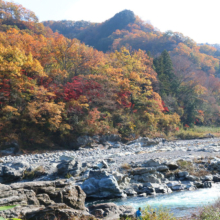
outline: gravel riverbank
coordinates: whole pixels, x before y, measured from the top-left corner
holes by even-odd
[[[59,151],[40,154],[9,156],[0,157],[0,187],[7,188],[5,184],[12,184],[12,188],[14,187],[13,183],[21,182],[22,193],[22,198],[26,196],[26,189],[33,191],[27,193],[32,195],[36,204],[41,204],[42,198],[47,198],[49,203],[44,201],[43,205],[48,209],[48,205],[56,203],[59,207],[63,207],[60,203],[62,199],[57,203],[56,189],[56,184],[61,184],[64,189],[57,189],[62,194],[66,195],[66,201],[65,203],[68,207],[68,200],[74,205],[80,199],[82,192],[79,196],[69,198],[65,192],[70,188],[75,195],[77,187],[81,187],[87,197],[96,200],[114,198],[122,198],[128,196],[134,196],[145,197],[160,194],[168,194],[175,191],[192,190],[199,188],[211,188],[213,183],[220,182],[220,138],[216,138],[172,141],[169,142],[163,139],[158,139],[140,138],[125,144],[121,142],[118,136],[113,135],[102,138],[97,136],[92,138],[87,136],[82,137],[78,140],[80,148],[76,151]],[[86,213],[96,215],[97,210],[102,210],[101,213],[107,219],[115,218],[126,213],[132,217],[134,210],[132,207],[118,207],[114,204],[101,204],[86,208]],[[13,195],[7,195],[8,200],[4,198],[2,200],[3,205],[12,205],[4,201],[14,201]],[[44,189],[44,184],[53,186],[52,192]],[[34,194],[39,193],[39,186],[46,195]],[[31,185],[23,185],[22,183],[32,181]],[[63,181],[54,183],[44,181]],[[85,212],[85,207],[83,206],[82,212]],[[15,191],[16,195],[21,191]],[[10,213],[5,216],[13,216]]]

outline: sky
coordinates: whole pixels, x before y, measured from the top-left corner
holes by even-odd
[[[93,22],[102,22],[112,17],[117,13],[125,9],[131,10],[143,20],[146,21],[150,21],[153,26],[157,27],[160,31],[164,32],[168,30],[171,30],[175,32],[180,32],[196,41],[198,43],[208,43],[212,44],[216,43],[220,44],[219,14],[220,0],[13,0],[13,2],[21,4],[28,9],[33,10],[40,20],[40,21],[51,20],[75,20],[73,21],[83,20]]]

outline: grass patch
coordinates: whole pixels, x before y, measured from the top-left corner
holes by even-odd
[[[177,138],[179,138],[183,140],[197,139],[204,138],[205,136],[205,134],[194,131],[188,130],[183,130],[179,131],[175,134]]]
[[[194,172],[194,166],[192,162],[191,161],[179,160],[177,161],[177,165],[178,165],[180,170],[190,172],[188,173]]]
[[[207,133],[205,134],[210,133],[219,133],[220,135],[220,127],[213,127],[199,126],[193,126],[195,127],[191,129],[194,131],[200,133]]]
[[[3,211],[11,209],[17,206],[15,205],[11,205],[13,206],[4,206],[0,207],[0,211]]]
[[[192,128],[187,128],[186,130],[182,128],[177,132],[174,135],[178,138],[185,140],[189,139],[206,138],[208,133],[210,133],[216,137],[220,137],[220,127],[213,127],[199,126],[195,126]]]
[[[69,179],[70,178],[73,176],[68,172],[65,176],[65,178]]]
[[[24,173],[24,179],[32,179],[37,178],[44,175],[45,174],[45,170],[43,166],[40,166],[35,169],[31,171],[26,170]]]
[[[17,206],[15,205],[11,205],[13,206],[4,206],[0,207],[0,211],[3,211],[11,209]],[[0,217],[0,220],[20,220],[22,219],[14,218],[6,219],[2,217]]]

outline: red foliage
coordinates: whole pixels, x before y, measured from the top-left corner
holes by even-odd
[[[64,87],[64,100],[68,102],[69,101],[72,99],[76,100],[82,95],[86,96],[89,101],[91,101],[93,97],[100,97],[101,95],[100,93],[101,85],[93,80],[89,80],[82,77],[77,76],[72,78],[72,83],[67,83]]]
[[[10,95],[10,88],[9,79],[2,79],[0,82],[0,95],[1,93],[0,99],[0,101],[1,99],[0,104],[4,104],[6,100],[7,101],[9,99]]]
[[[168,107],[166,107],[164,101],[162,101],[163,108],[163,112],[166,113],[170,112],[169,111]]]
[[[120,101],[123,107],[128,108],[129,108],[133,105],[132,104],[129,100],[131,98],[129,98],[131,94],[131,92],[127,91],[122,91],[124,92],[120,92],[119,91],[118,96],[120,99]]]

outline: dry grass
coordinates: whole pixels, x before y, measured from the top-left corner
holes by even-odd
[[[131,166],[127,163],[125,163],[121,165],[121,168],[126,170],[130,170],[131,168]]]
[[[193,220],[219,220],[220,218],[220,199],[219,199],[212,205],[206,206],[202,208],[198,208],[198,211],[197,212],[192,214],[191,218],[188,219]]]
[[[197,177],[200,177],[208,175],[210,175],[210,172],[206,170],[196,170],[198,171],[194,171],[189,174],[195,176]]]

